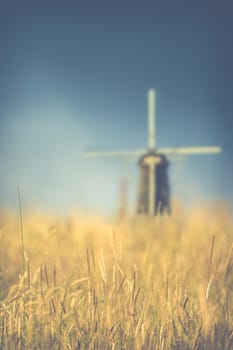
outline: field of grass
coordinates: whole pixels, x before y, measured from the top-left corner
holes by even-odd
[[[0,349],[85,349],[116,350],[208,349],[233,349],[233,220],[225,207],[215,206],[188,210],[177,206],[174,214],[170,217],[145,218],[141,217],[122,220],[107,219],[76,213],[64,218],[35,213],[23,213],[21,223],[20,216],[10,213],[1,213],[0,219]]]

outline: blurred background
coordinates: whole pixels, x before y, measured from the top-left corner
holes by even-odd
[[[224,147],[221,155],[204,155],[190,156],[181,161],[172,162],[169,169],[172,196],[186,204],[211,202],[219,200],[233,204],[233,164],[232,160],[233,144],[233,58],[232,35],[233,29],[232,14],[233,6],[231,1],[128,1],[8,1],[2,0],[0,4],[0,131],[0,208],[17,208],[17,186],[20,187],[24,207],[51,211],[66,212],[76,208],[91,212],[113,213],[119,207],[119,192],[121,179],[127,176],[130,208],[135,208],[139,173],[137,162],[125,163],[118,159],[86,159],[81,155],[85,149],[139,149],[147,147],[147,89],[154,87],[157,91],[157,142],[159,147],[199,146],[218,145]]]

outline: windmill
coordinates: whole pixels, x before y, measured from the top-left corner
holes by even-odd
[[[183,155],[206,154],[216,154],[221,152],[221,147],[217,146],[200,146],[190,147],[168,148],[157,148],[156,139],[156,92],[153,88],[148,91],[148,149],[101,151],[89,151],[85,152],[85,156],[94,158],[101,157],[116,157],[120,158],[135,157],[139,157],[140,178],[137,205],[137,212],[145,214],[154,215],[158,213],[161,213],[166,210],[170,213],[170,191],[167,170],[169,163],[167,157],[171,157]]]

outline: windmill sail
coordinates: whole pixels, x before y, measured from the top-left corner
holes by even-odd
[[[163,148],[158,150],[158,152],[167,155],[183,155],[202,154],[217,154],[222,152],[222,148],[218,146],[196,146],[194,147],[188,147],[168,148]]]
[[[86,151],[84,152],[84,156],[91,158],[108,157],[124,157],[139,156],[143,155],[146,151],[147,150],[143,150],[139,149],[140,150],[123,150],[117,151],[113,150],[107,151],[102,150],[94,151]]]
[[[156,91],[152,89],[151,88],[148,92],[148,146],[150,150],[155,149],[156,145],[155,131],[156,115]]]

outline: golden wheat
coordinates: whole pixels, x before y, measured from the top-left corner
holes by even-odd
[[[233,234],[233,222],[227,209],[221,206],[204,207],[190,210],[177,209],[171,217],[144,218],[140,217],[119,221],[95,217],[90,217],[76,213],[65,218],[31,213],[23,213],[23,219],[11,213],[2,213],[0,219],[1,258],[0,293],[0,343],[2,349],[129,349],[141,350],[190,349],[233,349],[233,256],[232,252]]]

